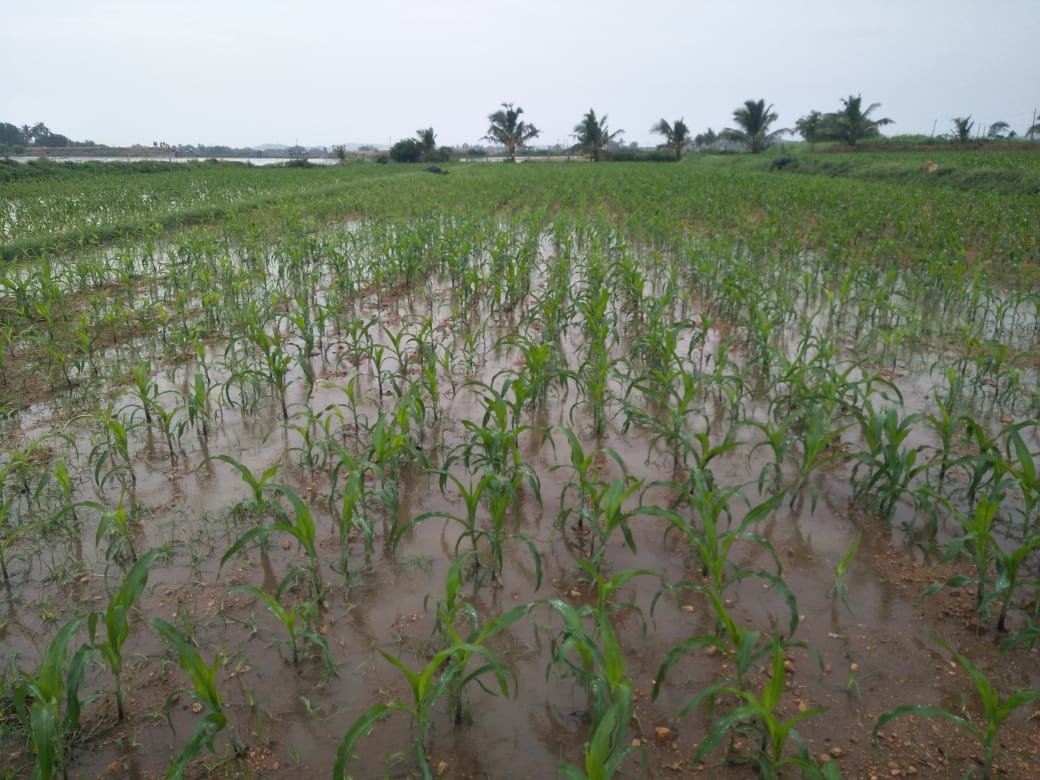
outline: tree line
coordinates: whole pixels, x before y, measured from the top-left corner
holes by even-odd
[[[746,147],[752,153],[760,153],[784,135],[797,133],[814,149],[816,142],[835,141],[854,147],[858,142],[880,136],[880,128],[893,123],[893,119],[874,115],[882,104],[876,102],[865,106],[861,95],[850,95],[841,99],[841,109],[825,113],[815,110],[797,120],[793,129],[774,127],[779,115],[763,99],[746,101],[732,112],[734,127],[728,127],[717,133],[711,129],[694,137],[683,118],[670,122],[663,117],[651,127],[651,132],[663,136],[663,142],[657,147],[666,159],[681,160],[684,150],[692,146],[705,149],[724,141]],[[521,118],[524,109],[511,103],[502,103],[501,108],[488,115],[489,127],[482,139],[505,148],[509,161],[516,161],[516,152],[541,133],[534,125]],[[570,150],[588,155],[593,161],[599,161],[624,131],[610,129],[606,115],[599,117],[591,108],[574,127],[572,136],[576,142]],[[400,162],[430,162],[447,160],[451,149],[436,146],[433,127],[417,131],[417,137],[401,140],[391,148],[391,158]],[[974,123],[970,116],[952,118],[953,129],[945,138],[957,143],[967,143],[972,137]],[[991,124],[986,137],[991,139],[1014,138],[1015,134],[1005,121]],[[1025,130],[1029,138],[1040,132],[1040,122]]]
[[[26,146],[47,147],[94,146],[94,141],[75,142],[63,134],[52,132],[42,121],[32,125],[24,124],[20,126],[6,122],[0,122],[0,146]]]

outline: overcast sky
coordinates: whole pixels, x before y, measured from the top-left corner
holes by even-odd
[[[469,0],[22,0],[9,0],[0,13],[0,120],[20,125],[40,122],[72,139],[119,145],[159,142],[245,146],[272,143],[327,145],[350,142],[386,144],[432,125],[441,144],[478,143],[487,130],[487,116],[506,100],[524,108],[524,117],[542,131],[537,144],[570,143],[574,126],[589,107],[609,117],[610,129],[624,129],[624,141],[648,144],[661,140],[648,130],[658,119],[684,119],[694,133],[732,125],[732,111],[747,99],[765,98],[788,128],[810,110],[833,111],[849,93],[883,104],[877,114],[896,120],[884,133],[947,133],[953,117],[971,114],[983,127],[1001,119],[1023,134],[1040,104],[1040,0],[709,0],[532,0],[510,4]]]

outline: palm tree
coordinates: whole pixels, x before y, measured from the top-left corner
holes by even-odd
[[[682,152],[689,142],[690,132],[683,119],[679,119],[672,125],[662,118],[649,131],[665,136],[665,143],[660,147],[673,152],[677,161],[681,160]]]
[[[598,120],[593,109],[590,109],[580,122],[574,128],[574,135],[583,152],[589,153],[594,162],[599,162],[601,153],[615,137],[623,133],[623,130],[609,131],[606,114]]]
[[[432,127],[417,130],[416,133],[421,151],[421,159],[425,162],[429,162],[433,160],[436,152],[436,142],[435,133]]]
[[[727,128],[722,131],[721,137],[727,140],[735,141],[746,144],[752,153],[757,154],[782,135],[788,131],[784,128],[770,132],[770,126],[777,120],[778,116],[772,109],[772,105],[766,106],[764,99],[754,101],[749,99],[745,101],[744,106],[736,109],[733,113],[734,120],[740,129]]]
[[[971,133],[974,123],[970,115],[966,117],[956,117],[951,120],[953,123],[953,130],[950,136],[954,142],[960,144],[965,144],[970,141]]]
[[[829,135],[844,141],[850,146],[854,146],[859,139],[877,136],[881,126],[893,123],[893,119],[887,118],[874,119],[869,116],[874,110],[880,107],[881,103],[872,103],[863,111],[861,96],[850,96],[842,99],[843,109],[837,113],[827,115]]]
[[[539,135],[540,131],[534,126],[519,119],[524,110],[519,107],[514,108],[513,103],[502,103],[502,109],[494,112],[488,116],[490,123],[485,139],[502,145],[506,147],[511,162],[515,162],[517,146],[522,146],[529,140]]]

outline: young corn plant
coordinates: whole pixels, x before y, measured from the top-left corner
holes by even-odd
[[[421,514],[399,529],[393,541],[394,549],[411,530],[431,519],[442,519],[458,523],[463,528],[455,543],[455,555],[472,554],[473,579],[481,586],[489,580],[500,584],[504,566],[504,551],[506,542],[515,539],[526,545],[535,567],[536,588],[540,586],[542,569],[541,557],[533,540],[524,533],[506,533],[505,526],[509,511],[519,512],[520,498],[512,484],[496,473],[484,473],[475,483],[471,475],[468,485],[448,470],[435,470],[439,477],[440,489],[443,494],[449,481],[454,484],[459,493],[466,510],[465,516],[438,510]],[[480,505],[486,502],[490,525],[480,524]],[[460,553],[461,546],[468,541],[470,549]]]
[[[421,448],[411,429],[415,414],[413,403],[419,400],[415,390],[409,390],[393,412],[379,412],[368,431],[369,441],[360,460],[364,467],[378,477],[379,484],[374,493],[380,500],[384,507],[393,517],[393,523],[396,524],[400,495],[400,483],[402,468],[408,463],[422,463],[425,459]],[[387,540],[394,537],[392,532]]]
[[[552,665],[558,668],[562,674],[577,679],[589,697],[592,736],[584,751],[584,773],[588,778],[608,778],[614,776],[628,757],[637,750],[627,735],[635,714],[633,704],[633,686],[613,619],[622,610],[633,613],[642,621],[642,612],[633,604],[615,602],[618,591],[638,576],[659,576],[647,569],[624,570],[607,578],[586,561],[578,562],[595,589],[597,604],[575,607],[558,599],[551,599],[544,603],[562,617],[563,626],[552,638],[550,650]],[[582,777],[581,769],[566,764],[561,770],[569,777]]]
[[[27,438],[23,446],[10,448],[3,453],[5,461],[0,468],[0,489],[6,486],[21,496],[29,507],[39,508],[41,499],[52,475],[52,468],[47,468],[55,453],[55,441],[62,442],[70,448],[74,450],[74,443],[71,437],[64,433],[54,432],[42,435],[34,439]]]
[[[31,524],[26,524],[14,526],[8,516],[15,498],[11,497],[0,503],[0,575],[4,583],[9,583],[10,579],[8,567],[7,551],[9,546],[13,544],[18,536],[28,531]]]
[[[998,689],[968,658],[956,652],[938,636],[932,635],[933,641],[951,655],[957,664],[968,673],[982,706],[982,723],[977,722],[966,715],[959,715],[941,706],[904,704],[887,711],[880,716],[873,729],[874,744],[876,748],[880,730],[895,719],[908,716],[927,718],[936,717],[948,721],[961,731],[977,740],[982,749],[981,774],[984,780],[990,780],[997,775],[997,762],[1004,755],[998,737],[1003,726],[1016,711],[1040,699],[1040,689],[1019,690],[1002,699]],[[973,770],[965,776],[973,774]]]
[[[1022,430],[1028,425],[1035,428],[1038,422],[1032,421],[1018,426],[1009,426],[1007,433],[1005,465],[1007,472],[1014,480],[1023,499],[1021,533],[1022,539],[1029,539],[1038,534],[1040,522],[1040,471],[1037,466],[1040,453],[1031,450],[1022,435]]]
[[[262,320],[246,322],[246,333],[238,336],[229,342],[227,350],[233,352],[239,343],[243,342],[251,347],[258,353],[259,359],[258,364],[250,370],[262,383],[270,388],[279,403],[283,421],[287,421],[289,417],[287,401],[288,390],[292,382],[289,372],[295,360],[288,350],[280,333],[268,334]]]
[[[129,449],[129,432],[134,428],[133,423],[126,425],[116,416],[113,405],[109,405],[108,409],[89,416],[101,425],[100,437],[94,444],[87,458],[93,469],[94,482],[100,490],[104,490],[106,483],[113,478],[119,479],[124,488],[133,489],[137,482]]]
[[[290,421],[284,423],[285,430],[294,432],[300,441],[289,448],[289,452],[298,454],[300,466],[309,479],[313,479],[326,465],[331,428],[335,415],[324,416],[327,409],[316,411],[307,405],[300,411],[294,413]],[[320,438],[321,432],[325,434],[324,438]]]
[[[668,531],[674,530],[679,532],[699,559],[702,573],[711,589],[718,593],[748,577],[765,578],[775,586],[779,585],[786,598],[794,599],[780,578],[782,568],[779,558],[769,541],[755,530],[756,526],[778,507],[784,494],[778,493],[749,508],[736,526],[732,526],[731,504],[736,497],[748,503],[741,486],[720,487],[716,484],[709,471],[694,471],[681,489],[676,505],[687,504],[700,523],[684,518],[675,509],[655,511],[670,524]],[[776,567],[775,576],[763,571],[736,567],[730,559],[730,551],[737,541],[751,542],[769,554]]]
[[[793,414],[785,420],[778,432],[780,436],[792,435],[800,446],[798,470],[794,485],[790,488],[792,508],[805,488],[810,488],[811,508],[814,513],[819,495],[818,488],[811,478],[817,470],[846,457],[841,445],[842,435],[853,423],[838,425],[833,416],[834,410],[829,403],[811,402],[801,411]]]
[[[573,473],[573,479],[566,484],[561,492],[560,506],[557,523],[564,524],[572,517],[576,519],[575,534],[583,546],[585,538],[591,537],[593,533],[592,524],[597,523],[600,515],[599,506],[606,493],[609,484],[599,476],[610,459],[623,472],[624,464],[615,450],[606,446],[587,453],[571,427],[559,426],[553,429],[564,434],[570,450],[570,462],[553,465],[549,471],[568,469]],[[575,494],[573,506],[567,506],[567,494]],[[591,549],[589,555],[595,555],[595,549]],[[634,538],[631,544],[634,551]]]
[[[78,528],[79,518],[76,512],[74,499],[75,491],[75,486],[72,475],[69,470],[67,459],[63,456],[55,459],[48,467],[41,478],[33,497],[34,503],[38,506],[42,506],[41,497],[53,486],[57,493],[56,502],[60,508],[58,514],[63,515],[66,509],[71,516],[73,525]],[[4,482],[1,474],[0,476],[0,483]]]
[[[69,505],[72,512],[77,508],[88,508],[98,512],[98,522],[95,541],[96,546],[100,548],[103,538],[112,537],[105,550],[105,559],[111,561],[126,555],[131,560],[137,562],[138,558],[133,544],[134,532],[131,519],[133,510],[128,511],[125,502],[127,491],[125,487],[121,490],[119,501],[115,509],[110,509],[101,503],[92,501],[84,501]]]
[[[195,729],[168,772],[167,778],[178,780],[183,777],[189,765],[205,749],[215,753],[215,738],[222,731],[226,731],[236,757],[244,757],[247,746],[242,742],[224,710],[222,697],[217,686],[217,680],[221,665],[220,655],[214,658],[213,664],[207,664],[202,658],[195,646],[172,625],[159,618],[152,618],[148,621],[170,647],[176,651],[180,668],[193,687],[172,692],[166,698],[164,707],[171,730],[173,726],[171,710],[174,699],[183,694],[196,702],[207,712],[203,719],[197,723]]]
[[[82,704],[78,693],[83,681],[85,667],[94,648],[84,643],[69,659],[69,652],[84,618],[79,616],[68,621],[53,637],[35,672],[19,671],[20,680],[13,689],[13,711],[23,719],[24,730],[29,736],[35,758],[33,777],[42,780],[63,776],[71,740],[79,729]]]
[[[846,592],[845,575],[852,560],[855,556],[859,548],[861,540],[862,534],[858,534],[850,547],[843,556],[835,568],[835,581],[828,595],[831,597],[837,597],[845,607],[851,611],[845,596]]]
[[[332,776],[338,780],[348,780],[347,767],[361,738],[368,734],[376,723],[397,711],[410,716],[414,733],[413,748],[417,764],[423,777],[433,777],[433,770],[429,763],[430,730],[436,704],[447,696],[454,702],[465,688],[475,682],[484,690],[490,692],[481,678],[492,675],[501,695],[507,698],[510,694],[510,681],[515,695],[516,681],[512,671],[499,660],[489,648],[475,643],[456,642],[438,652],[417,672],[413,671],[400,659],[378,648],[381,656],[404,675],[412,697],[412,704],[395,701],[389,704],[378,704],[365,711],[349,729],[339,746]],[[475,670],[468,670],[468,661],[477,657],[484,663]]]
[[[935,482],[936,489],[941,495],[944,491],[947,475],[952,463],[956,460],[955,453],[956,435],[964,420],[956,414],[961,392],[960,387],[961,381],[953,371],[948,369],[946,373],[949,389],[945,397],[937,393],[935,397],[936,411],[930,414],[924,414],[922,419],[935,435],[939,443],[931,448],[933,453],[930,464],[938,463],[938,471]]]
[[[653,514],[657,511],[655,507],[640,505],[633,509],[625,509],[625,503],[642,489],[643,482],[627,474],[608,480],[600,477],[600,472],[608,457],[622,467],[620,457],[611,448],[601,448],[586,454],[572,429],[560,428],[567,438],[571,452],[571,463],[554,465],[551,469],[570,468],[577,479],[566,484],[561,492],[561,502],[557,523],[564,527],[572,517],[577,517],[574,532],[585,560],[596,570],[601,569],[609,540],[617,531],[621,532],[626,546],[634,553],[637,547],[629,523],[636,516]],[[567,495],[573,492],[577,498],[573,506],[566,506]],[[584,552],[586,539],[588,543],[588,553]]]
[[[576,381],[575,373],[566,368],[566,359],[558,343],[546,340],[536,340],[527,335],[513,334],[500,340],[498,346],[509,346],[519,350],[523,364],[520,371],[527,389],[525,407],[529,409],[537,408],[546,402],[551,391],[556,388],[561,392],[566,392],[570,382]]]
[[[469,437],[445,458],[446,468],[460,459],[467,469],[498,475],[511,484],[518,492],[525,482],[540,502],[540,484],[536,472],[525,463],[519,446],[524,433],[536,430],[534,426],[520,424],[519,420],[528,399],[527,386],[512,377],[507,377],[499,388],[480,382],[469,382],[467,386],[477,388],[479,402],[484,410],[480,423],[465,418],[460,421]],[[513,401],[508,400],[512,390]]]
[[[756,766],[758,777],[764,780],[777,780],[785,767],[794,767],[805,776],[822,778],[828,780],[839,777],[835,761],[825,762],[822,769],[810,758],[808,746],[795,729],[800,722],[827,711],[824,707],[811,708],[795,713],[790,719],[782,720],[777,711],[783,694],[785,678],[785,643],[775,634],[766,652],[770,661],[770,677],[759,694],[745,688],[736,688],[723,684],[711,686],[704,694],[716,700],[723,696],[736,698],[737,705],[718,719],[691,758],[691,764],[695,764],[709,755],[726,737],[741,734],[753,738],[759,736],[758,751],[751,759]],[[788,746],[792,741],[795,746],[795,755],[788,755]]]
[[[336,521],[340,543],[340,569],[345,580],[349,580],[349,544],[354,535],[360,535],[364,542],[366,564],[370,560],[374,550],[374,531],[366,503],[365,466],[358,462],[354,454],[348,451],[337,441],[329,439],[330,458],[336,461],[332,469],[328,503],[330,513]],[[337,496],[340,502],[336,507]]]
[[[209,394],[211,389],[204,372],[194,372],[192,383],[185,396],[185,408],[188,424],[194,427],[200,439],[204,443],[208,441],[210,426],[214,413]]]
[[[126,574],[118,591],[109,601],[104,611],[94,611],[89,614],[87,620],[88,633],[91,645],[96,649],[114,677],[118,722],[125,718],[125,696],[122,684],[123,658],[123,647],[130,634],[130,612],[146,587],[151,567],[161,550],[153,549],[138,559]],[[104,636],[99,639],[97,630],[100,624],[104,629]]]
[[[654,374],[638,377],[629,384],[622,401],[625,417],[622,433],[626,433],[630,424],[634,423],[653,432],[648,460],[654,448],[662,446],[671,454],[673,471],[679,470],[684,464],[697,459],[697,435],[691,431],[690,424],[695,419],[702,421],[706,438],[711,427],[701,405],[703,390],[701,383],[685,369],[680,369],[671,374],[660,375]],[[638,391],[645,403],[632,403],[629,399],[633,391]],[[737,444],[732,440],[733,428],[727,437],[729,450]],[[723,454],[724,449],[715,454]]]
[[[180,399],[179,393],[173,390],[168,390],[157,394],[152,403],[153,424],[160,432],[166,445],[171,465],[175,465],[178,461],[178,452],[181,439],[189,423],[187,416],[181,416],[182,406],[178,403]],[[159,399],[164,395],[171,396],[176,400],[171,406],[167,407],[162,404]]]
[[[321,562],[318,555],[315,521],[307,503],[290,487],[280,484],[272,484],[271,488],[288,500],[292,507],[292,520],[289,512],[279,504],[273,502],[272,507],[278,519],[269,526],[258,526],[247,531],[224,552],[220,562],[220,569],[233,556],[242,551],[255,540],[265,541],[270,533],[275,532],[285,533],[294,538],[305,551],[309,562],[306,567],[293,566],[287,578],[292,578],[301,570],[308,578],[313,600],[320,600],[324,593],[324,584],[321,572]]]
[[[281,602],[288,579],[282,582],[278,590],[273,596],[252,585],[234,586],[229,592],[245,593],[260,601],[276,618],[288,634],[293,666],[298,666],[301,660],[300,651],[301,642],[306,641],[321,651],[328,673],[334,677],[338,675],[327,641],[315,627],[319,619],[316,602],[308,600],[301,603],[295,603],[286,608]]]
[[[882,520],[890,521],[895,512],[898,501],[911,490],[916,479],[930,467],[930,463],[917,459],[924,446],[911,448],[904,446],[916,422],[923,418],[923,414],[917,413],[900,417],[898,408],[890,406],[876,411],[868,401],[858,416],[866,450],[853,453],[852,457],[855,461],[851,477],[856,501],[873,509]]]
[[[655,679],[652,697],[657,698],[669,672],[688,652],[700,648],[712,648],[733,664],[733,671],[718,683],[740,690],[749,690],[755,672],[770,649],[770,644],[763,642],[763,632],[738,622],[726,606],[723,596],[711,588],[692,582],[685,581],[666,585],[655,596],[651,609],[652,615],[661,596],[674,592],[689,591],[704,598],[715,617],[715,631],[709,634],[697,634],[682,641],[670,650],[661,664]],[[808,649],[804,644],[791,639],[800,621],[793,593],[785,589],[784,596],[790,613],[784,647]],[[679,717],[683,717],[705,700],[709,715],[714,711],[716,697],[710,688],[697,693],[679,712]],[[784,590],[783,581],[766,574],[765,580]]]
[[[535,605],[519,605],[483,623],[474,605],[461,596],[461,590],[464,580],[464,569],[475,552],[467,551],[454,560],[446,576],[444,598],[438,601],[435,608],[436,619],[433,631],[442,647],[461,647],[465,645],[483,647],[491,638],[514,624],[529,613]],[[474,680],[461,673],[452,677],[452,683],[448,688],[449,711],[452,722],[457,725],[463,723],[465,714],[463,699],[467,685]],[[450,663],[459,665],[464,672],[473,654],[469,651],[461,650],[450,658]]]
[[[943,582],[930,585],[922,592],[921,599],[948,587],[954,588],[974,585],[976,592],[976,610],[980,618],[988,613],[993,602],[1000,603],[996,626],[1001,633],[1007,629],[1006,622],[1015,593],[1024,588],[1036,588],[1040,583],[1040,578],[1023,578],[1026,563],[1035,550],[1040,549],[1040,536],[1033,536],[1018,544],[1004,544],[998,538],[999,532],[996,525],[1001,507],[1000,499],[988,498],[978,501],[971,515],[962,514],[946,502],[954,519],[958,522],[963,533],[948,544],[941,561],[946,562],[959,557],[965,557],[975,570],[973,575],[956,575]]]
[[[271,487],[270,482],[275,476],[281,467],[281,463],[274,464],[263,471],[258,478],[246,465],[225,454],[218,454],[211,458],[228,464],[235,468],[241,478],[250,488],[252,495],[252,504],[250,508],[255,511],[258,521],[262,521],[266,514],[270,503],[267,497],[267,489]]]

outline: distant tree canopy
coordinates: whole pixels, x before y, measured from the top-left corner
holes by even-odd
[[[405,163],[416,163],[421,161],[423,153],[423,147],[419,140],[412,138],[408,138],[400,140],[392,146],[390,150],[390,158],[396,162]]]
[[[44,123],[39,122],[34,125],[25,125],[17,126],[3,121],[0,125],[0,145],[12,145],[46,147],[60,147],[82,145],[61,134],[52,132]]]
[[[25,141],[24,136],[20,128],[7,122],[0,123],[0,144],[7,145],[24,145]]]
[[[452,148],[444,146],[437,148],[435,134],[432,128],[426,128],[416,131],[416,137],[402,139],[393,145],[390,150],[390,158],[396,162],[405,163],[432,162],[444,162],[450,160],[452,156]]]
[[[796,131],[802,136],[804,140],[810,144],[810,151],[813,151],[817,141],[821,140],[824,134],[824,117],[819,111],[813,110],[809,114],[802,117],[797,120],[795,126]]]
[[[694,147],[703,148],[710,147],[718,141],[719,137],[717,133],[710,127],[706,131],[695,136],[693,140]]]
[[[986,137],[994,139],[1005,138],[1014,136],[1014,132],[1010,130],[1010,125],[1004,121],[997,121],[990,125]]]

